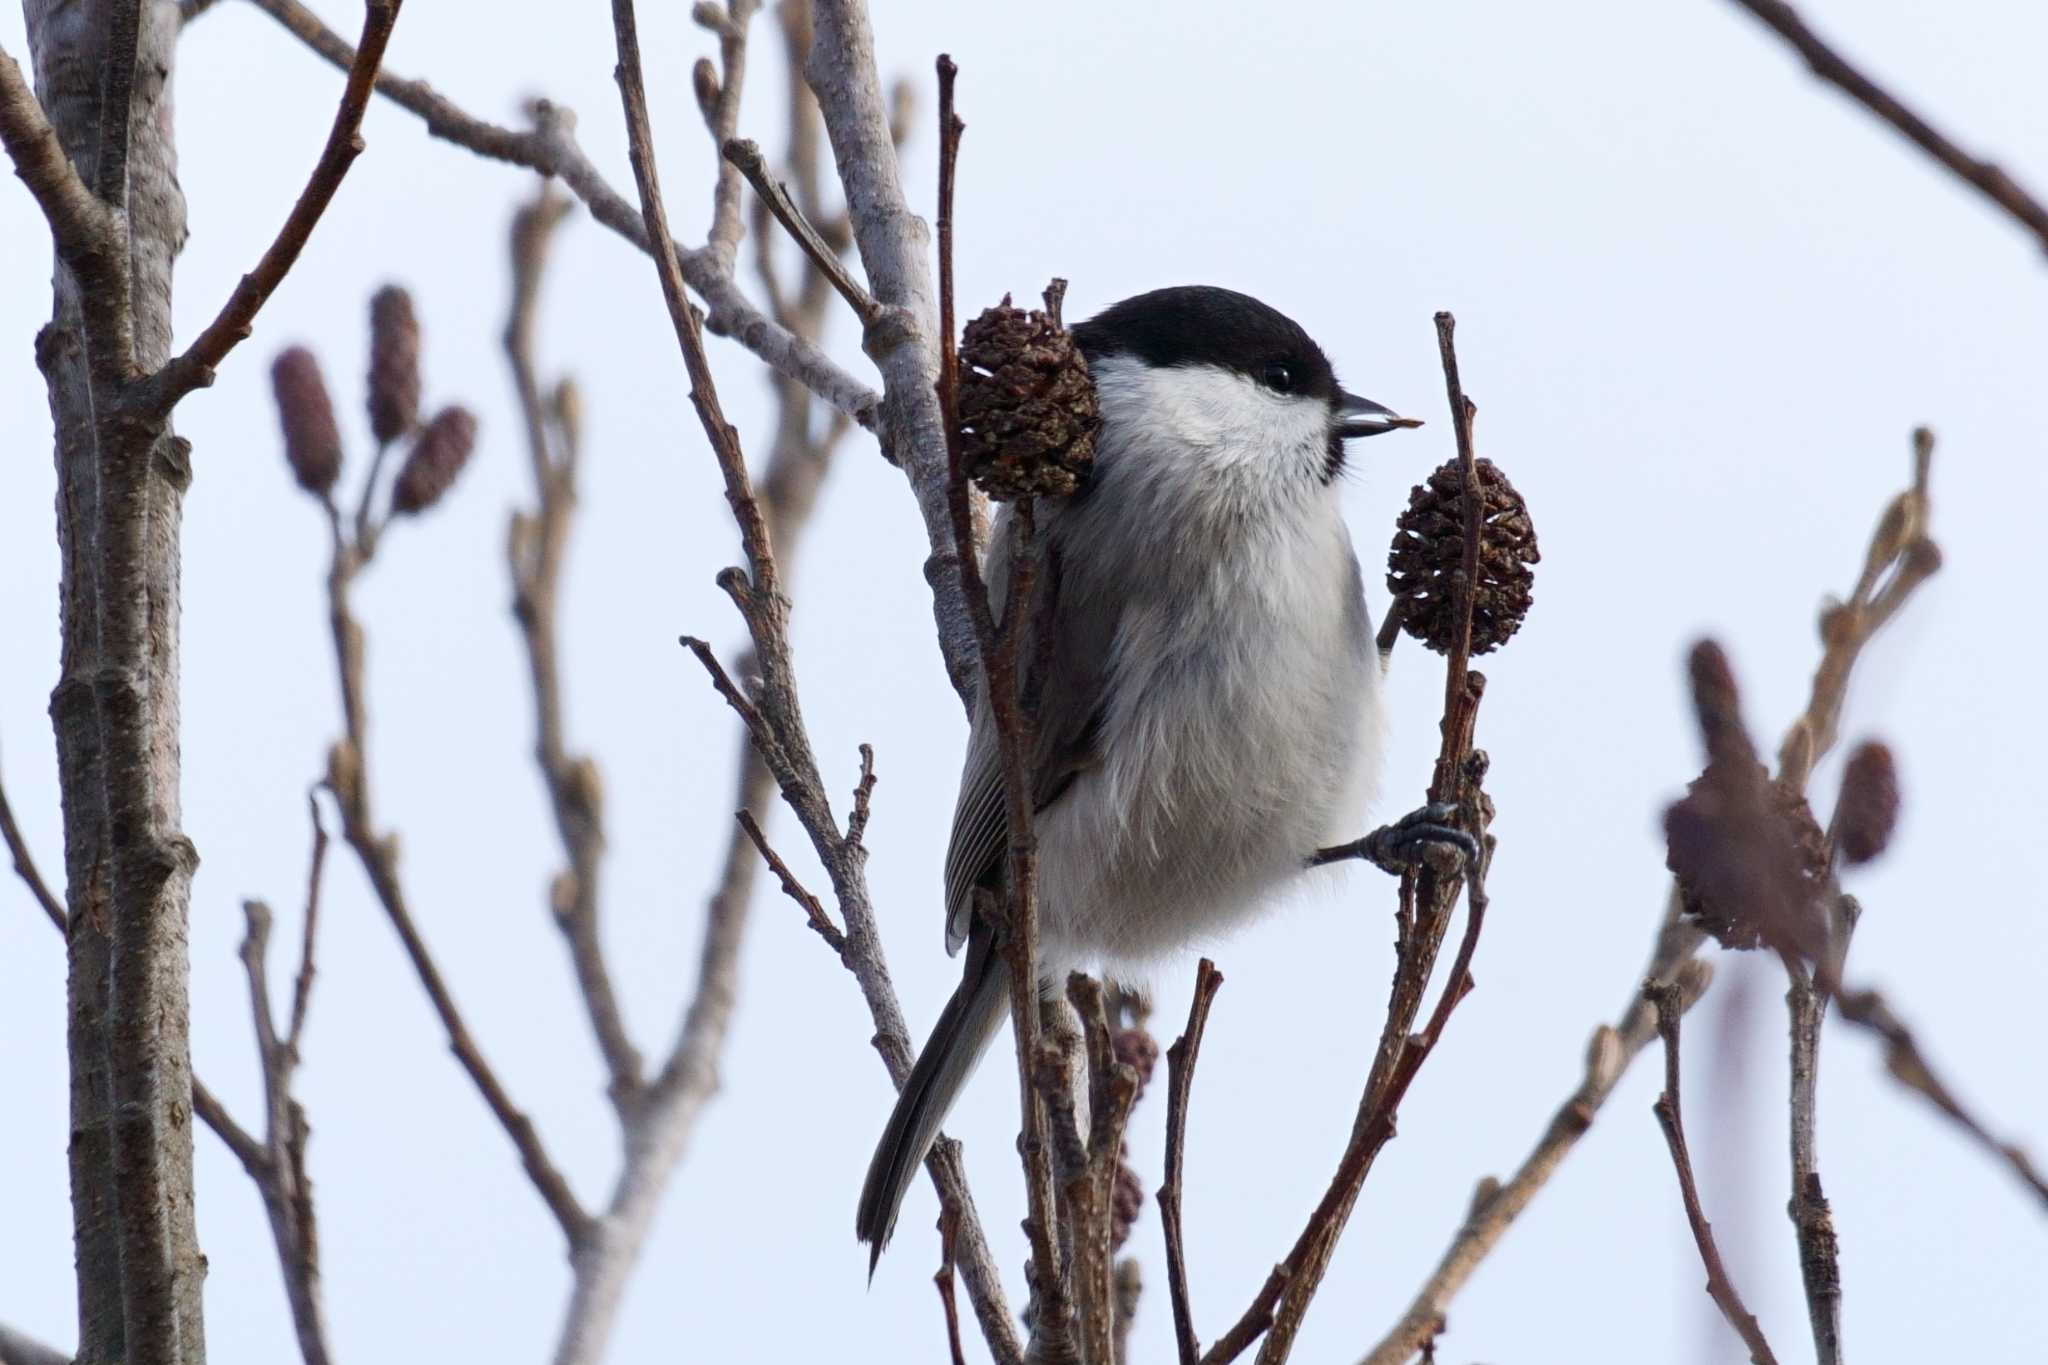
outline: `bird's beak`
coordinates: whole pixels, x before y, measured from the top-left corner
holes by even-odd
[[[1380,404],[1359,396],[1340,391],[1337,406],[1337,433],[1341,438],[1348,439],[1378,435],[1395,429],[1420,427],[1423,423],[1418,419],[1402,417]]]

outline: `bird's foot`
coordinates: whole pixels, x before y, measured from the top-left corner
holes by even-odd
[[[1458,807],[1444,803],[1431,803],[1353,842],[1321,850],[1310,860],[1314,866],[1356,857],[1363,859],[1395,876],[1428,865],[1435,865],[1440,872],[1453,873],[1477,863],[1481,855],[1477,839],[1453,823],[1458,816]]]

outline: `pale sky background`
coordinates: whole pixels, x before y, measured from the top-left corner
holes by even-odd
[[[881,62],[924,88],[939,50],[961,62],[960,293],[966,310],[1070,276],[1072,317],[1160,284],[1229,284],[1287,310],[1323,342],[1349,386],[1432,422],[1360,449],[1346,498],[1376,614],[1386,602],[1377,567],[1407,488],[1452,451],[1429,315],[1453,308],[1482,445],[1528,495],[1545,551],[1526,632],[1493,660],[1483,721],[1501,842],[1474,993],[1411,1094],[1300,1341],[1300,1361],[1355,1359],[1403,1308],[1463,1215],[1475,1179],[1513,1169],[1578,1076],[1587,1034],[1630,996],[1662,898],[1658,813],[1698,764],[1679,677],[1683,648],[1702,631],[1725,639],[1769,742],[1805,696],[1821,594],[1847,589],[1876,513],[1907,476],[1910,427],[1938,429],[1934,523],[1948,565],[1859,674],[1845,737],[1887,736],[1905,774],[1906,821],[1889,859],[1852,883],[1866,906],[1851,975],[1886,989],[1970,1102],[2048,1156],[2040,1003],[2048,926],[2029,854],[2042,837],[2038,510],[2048,503],[2048,266],[2026,236],[1804,70],[1730,3],[876,6]],[[528,177],[428,138],[412,115],[376,104],[364,158],[251,340],[177,418],[196,448],[185,535],[185,812],[202,857],[191,912],[196,1067],[248,1123],[258,1114],[237,903],[270,897],[292,952],[308,837],[303,809],[337,710],[321,601],[327,536],[280,461],[266,368],[294,340],[320,352],[358,460],[365,301],[388,278],[412,287],[425,325],[428,399],[476,406],[482,447],[449,507],[395,533],[364,587],[376,784],[422,923],[485,1050],[590,1203],[615,1171],[615,1129],[543,890],[558,855],[537,779],[501,551],[506,513],[532,496],[498,338],[506,303],[505,223]],[[605,937],[642,1048],[665,1049],[687,988],[730,811],[735,725],[674,638],[690,630],[735,651],[740,628],[711,578],[738,553],[648,261],[580,214],[565,231],[544,303],[546,364],[575,371],[589,400],[588,478],[564,605],[571,734],[603,763],[612,830]],[[772,891],[757,906],[724,1076],[623,1308],[615,1360],[941,1360],[932,1193],[920,1182],[872,1288],[850,1229],[856,1188],[891,1098],[854,983]],[[301,1095],[310,1112],[334,1345],[341,1360],[539,1360],[551,1350],[568,1278],[557,1232],[459,1070],[353,861],[334,857]],[[1341,873],[1213,953],[1225,972],[1195,1091],[1187,1205],[1195,1315],[1205,1341],[1236,1317],[1326,1184],[1367,1067],[1390,972],[1391,888],[1377,873]],[[858,741],[879,751],[872,882],[905,1011],[921,1034],[956,978],[941,948],[937,877],[964,730],[932,644],[920,528],[902,478],[860,440],[843,451],[795,581],[797,665],[832,785],[850,788]],[[1830,1026],[1823,1085],[1822,1167],[1840,1231],[1849,1348],[1862,1360],[2037,1359],[2048,1336],[2048,1221],[2008,1176],[1885,1077],[1875,1048]],[[1570,1161],[1453,1307],[1440,1359],[1501,1365],[1740,1359],[1706,1299],[1640,1064]],[[193,236],[177,272],[178,334],[188,340],[275,231],[323,140],[341,78],[251,7],[222,3],[179,53],[178,139]],[[13,437],[0,472],[0,758],[28,837],[52,877],[63,867],[47,703],[58,648],[49,423],[30,344],[48,309],[45,235],[25,192],[0,185],[0,403]],[[1692,1029],[1690,1114],[1707,1204],[1740,1285],[1786,1361],[1810,1358],[1786,1196],[1781,985],[1728,962]],[[11,877],[0,889],[0,1319],[67,1347],[76,1338],[67,1201],[62,945]],[[1808,16],[1970,147],[2048,188],[2047,9],[2023,4],[1815,0]],[[575,108],[592,157],[630,188],[602,5],[411,3],[390,64],[501,121],[538,92]],[[282,1361],[294,1353],[267,1225],[240,1167],[202,1130],[196,1149],[212,1353],[221,1362]],[[704,230],[711,162],[686,73],[711,44],[675,3],[642,16],[670,211],[685,236]],[[956,1116],[983,1216],[1021,1303],[1014,1095],[999,1049]],[[1416,804],[1433,750],[1439,662],[1402,647],[1384,819]],[[1136,1359],[1172,1350],[1156,1208],[1134,1234],[1146,1271]],[[769,429],[759,366],[714,341],[724,400],[757,455]],[[764,20],[742,130],[778,147],[780,75]],[[1134,1118],[1135,1164],[1156,1186],[1164,1094],[1157,1084]],[[1161,1043],[1185,1014],[1190,962],[1158,974]],[[932,203],[934,142],[921,130],[906,154],[914,203]],[[0,42],[25,61],[21,20],[6,12]],[[315,8],[353,34],[358,11],[324,0]],[[842,318],[833,348],[869,373]]]

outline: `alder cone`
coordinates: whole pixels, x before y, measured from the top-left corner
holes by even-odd
[[[1452,582],[1463,566],[1465,522],[1463,466],[1454,458],[1431,473],[1425,483],[1413,487],[1408,508],[1400,515],[1389,558],[1388,587],[1401,604],[1403,629],[1437,653],[1451,653],[1460,627]],[[1492,461],[1479,459],[1477,467],[1482,506],[1477,580],[1473,587],[1472,655],[1484,654],[1498,648],[1517,632],[1532,603],[1533,565],[1541,560],[1535,533],[1525,500]]]
[[[373,433],[379,442],[391,442],[409,432],[418,420],[421,396],[420,355],[420,329],[409,292],[397,285],[386,285],[373,295],[370,306],[370,351],[367,381],[367,405]]]
[[[473,452],[478,421],[468,409],[454,405],[439,412],[418,436],[392,488],[392,512],[417,515],[435,505],[455,482]]]
[[[294,346],[280,353],[273,362],[272,381],[287,462],[299,486],[321,498],[330,493],[340,474],[343,452],[334,410],[316,357],[306,347]]]
[[[990,497],[999,501],[1038,496],[1066,496],[1078,489],[1092,468],[1101,412],[1085,358],[1055,315],[1014,307],[1008,294],[1000,305],[986,310],[966,326],[959,351],[958,411],[963,468]]]

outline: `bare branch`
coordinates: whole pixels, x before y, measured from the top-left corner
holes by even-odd
[[[846,927],[846,961],[867,995],[891,1071],[899,1086],[909,1067],[909,1043],[880,952],[864,877],[865,851],[840,834],[822,788],[801,715],[787,641],[787,610],[766,522],[753,495],[737,435],[723,416],[704,352],[698,320],[681,293],[681,273],[669,239],[653,157],[632,0],[613,0],[614,29],[619,53],[618,76],[635,174],[659,276],[692,386],[691,396],[720,467],[748,560],[750,576],[730,570],[719,578],[748,626],[762,674],[761,700],[757,709],[726,682],[726,695],[747,721],[759,751],[829,870]],[[940,1143],[926,1161],[945,1203],[958,1219],[962,1272],[991,1350],[1003,1365],[1022,1359],[996,1270],[967,1190],[956,1147]],[[701,1102],[710,1085],[704,1037],[722,1031],[731,996],[713,997],[707,991],[693,1001],[674,1056],[656,1085],[655,1103],[685,1107]]]
[[[1273,1271],[1243,1315],[1203,1358],[1210,1365],[1224,1365],[1264,1333],[1259,1365],[1276,1365],[1285,1360],[1378,1152],[1393,1137],[1398,1106],[1470,985],[1469,967],[1487,906],[1483,886],[1486,854],[1461,873],[1428,863],[1401,876],[1396,967],[1387,1016],[1351,1134],[1330,1185],[1285,1260]],[[1471,427],[1475,409],[1462,388],[1453,341],[1455,323],[1450,313],[1437,313],[1435,323],[1465,488],[1462,572],[1452,581],[1458,628],[1447,660],[1442,742],[1428,792],[1429,803],[1458,805],[1462,819],[1482,840],[1491,805],[1479,790],[1485,760],[1471,748],[1485,678],[1469,668],[1473,609],[1482,523],[1481,499],[1470,494],[1480,486]],[[1412,1034],[1460,889],[1469,881],[1467,929],[1452,972],[1422,1034]]]
[[[970,706],[979,672],[978,647],[971,609],[959,587],[960,571],[944,561],[955,555],[951,525],[947,431],[936,390],[941,352],[933,333],[939,327],[928,260],[931,234],[904,197],[889,107],[877,73],[871,25],[863,0],[816,0],[812,46],[805,74],[818,101],[851,212],[855,237],[872,294],[887,311],[864,339],[864,348],[884,373],[885,385],[881,426],[885,454],[909,477],[933,552],[924,572],[934,594],[934,613],[947,674],[964,705]]]
[[[1928,533],[1931,511],[1929,480],[1935,435],[1924,426],[1913,433],[1913,478],[1910,486],[1890,500],[1870,540],[1858,580],[1847,602],[1825,606],[1819,623],[1823,654],[1815,673],[1806,710],[1789,726],[1778,751],[1779,778],[1803,792],[1815,764],[1832,749],[1838,738],[1839,719],[1853,670],[1866,644],[1940,567],[1942,555]]]
[[[1650,982],[1643,992],[1655,1010],[1666,1059],[1665,1088],[1653,1108],[1666,1139],[1676,1171],[1686,1215],[1707,1275],[1707,1291],[1745,1344],[1754,1365],[1776,1365],[1776,1359],[1754,1316],[1748,1312],[1728,1275],[1699,1200],[1683,1127],[1680,1097],[1680,1007],[1678,988],[1669,982]]]
[[[1438,1330],[1452,1299],[1577,1143],[1622,1074],[1655,1033],[1654,1010],[1636,992],[1616,1027],[1595,1030],[1584,1083],[1556,1112],[1534,1150],[1510,1180],[1474,1207],[1406,1315],[1365,1358],[1365,1365],[1402,1365]],[[1939,563],[1939,555],[1925,535],[1931,433],[1916,431],[1913,485],[1891,501],[1865,553],[1863,570],[1849,604],[1823,612],[1823,654],[1807,709],[1789,726],[1780,747],[1780,776],[1802,788],[1815,763],[1833,746],[1841,703],[1864,646]],[[1679,917],[1675,893],[1669,900],[1647,978],[1676,980],[1687,991],[1680,1003],[1687,1007],[1705,987],[1706,964],[1690,959],[1703,935]],[[1688,984],[1687,973],[1699,973],[1697,989]]]
[[[1164,1181],[1156,1196],[1161,1210],[1174,1329],[1180,1365],[1195,1365],[1201,1356],[1189,1298],[1182,1213],[1185,1133],[1192,1080],[1211,1005],[1225,978],[1205,957],[1198,964],[1188,1021],[1182,1036],[1168,1049],[1169,1084],[1166,1118]]]
[[[72,1365],[71,1357],[0,1323],[0,1365]]]
[[[759,0],[727,0],[723,10],[708,2],[695,6],[692,16],[716,35],[720,45],[720,65],[724,73],[705,119],[715,148],[722,148],[736,133],[745,71],[746,34]],[[737,173],[721,161],[715,177],[713,216],[707,236],[707,249],[722,254],[724,271],[730,276],[744,225],[741,215],[742,193]]]
[[[1886,1043],[1886,1067],[1896,1081],[1924,1097],[1980,1145],[2002,1161],[2033,1194],[2048,1206],[2048,1181],[2020,1146],[1997,1138],[1959,1099],[1929,1064],[1916,1039],[1878,991],[1843,989],[1823,967],[1817,973],[1822,989],[1834,997],[1843,1018],[1878,1035]]]
[[[1818,1170],[1817,1143],[1817,1100],[1820,1036],[1825,1003],[1796,959],[1787,959],[1790,982],[1787,996],[1790,1030],[1790,1140],[1792,1187],[1788,1208],[1799,1248],[1802,1279],[1815,1346],[1817,1365],[1839,1365],[1841,1359],[1842,1301],[1837,1234]]]
[[[599,928],[600,882],[605,841],[602,785],[597,767],[589,757],[571,753],[566,741],[556,625],[560,582],[576,508],[580,433],[544,402],[534,354],[539,286],[555,230],[569,210],[569,202],[544,181],[534,199],[515,214],[511,235],[512,307],[503,338],[525,422],[536,495],[536,509],[512,515],[507,545],[513,588],[513,612],[525,647],[535,706],[535,754],[567,862],[551,886],[550,903],[566,942],[592,1032],[607,1069],[611,1101],[622,1113],[637,1103],[644,1083],[642,1058],[628,1034],[604,957]]]
[[[0,140],[48,222],[59,254],[68,260],[103,259],[117,249],[118,233],[113,213],[95,195],[75,169],[17,62],[0,50]]]
[[[2048,208],[1994,164],[1973,157],[1846,60],[1806,24],[1792,6],[1780,0],[1734,0],[1780,36],[1804,59],[1816,77],[1837,87],[1894,128],[1952,174],[1973,187],[2016,222],[2034,234],[2043,249],[2048,249]]]
[[[1637,993],[1614,1025],[1598,1025],[1588,1044],[1582,1083],[1554,1114],[1528,1157],[1505,1183],[1486,1178],[1444,1256],[1395,1327],[1364,1358],[1364,1365],[1404,1365],[1442,1329],[1452,1299],[1584,1136],[1634,1058],[1656,1037],[1655,1010]],[[1676,1007],[1687,1010],[1702,996],[1711,980],[1711,965],[1691,957],[1701,936],[1678,920],[1675,896],[1669,906],[1645,975],[1652,980],[1673,980],[1680,989]]]
[[[785,894],[805,911],[809,925],[838,955],[845,952],[845,936],[830,920],[819,900],[802,885],[779,854],[770,846],[758,823],[750,812],[743,810],[736,813],[737,821],[778,880]],[[951,1269],[950,1253],[946,1262],[949,1285]]]
[[[376,91],[424,120],[430,134],[483,156],[557,177],[590,208],[593,218],[642,250],[653,251],[640,214],[607,183],[575,141],[573,114],[543,101],[536,104],[536,126],[524,134],[474,117],[424,83],[384,73],[377,78]],[[735,284],[730,265],[708,249],[679,254],[683,275],[708,305],[705,326],[715,334],[732,338],[778,372],[792,378],[866,427],[874,424],[879,397],[830,360],[815,344],[790,332],[755,309]],[[346,70],[354,63],[355,51],[297,0],[251,0],[325,60]]]
[[[572,1251],[592,1236],[592,1222],[548,1154],[530,1118],[517,1107],[477,1045],[413,918],[398,871],[397,842],[378,831],[370,801],[365,693],[364,634],[349,605],[350,588],[365,563],[366,548],[347,542],[331,502],[328,508],[334,535],[334,556],[328,582],[329,614],[343,705],[344,733],[331,749],[326,784],[341,811],[343,839],[357,857],[448,1038],[450,1049],[511,1141],[531,1182],[557,1221]]]
[[[56,929],[61,933],[67,928],[67,916],[64,906],[51,890],[40,874],[16,820],[6,795],[4,784],[0,784],[0,834],[11,856],[15,871]]]
[[[866,327],[875,325],[884,313],[881,305],[853,278],[838,254],[808,221],[784,184],[770,175],[758,146],[750,140],[733,138],[723,144],[724,159],[744,175],[776,219],[801,248],[814,267],[822,273]]]
[[[957,1222],[950,1210],[942,1210],[940,1222],[941,1246],[941,1264],[934,1278],[941,1301],[951,1365],[966,1365],[954,1288],[955,1272],[955,1255],[954,1246],[957,1230]]]
[[[234,347],[250,335],[255,317],[295,263],[364,145],[360,130],[386,46],[403,0],[365,0],[364,25],[326,144],[302,192],[277,235],[251,272],[241,279],[217,315],[185,351],[140,385],[137,401],[152,415],[165,413],[190,391],[211,384],[216,367]]]

